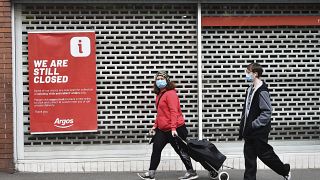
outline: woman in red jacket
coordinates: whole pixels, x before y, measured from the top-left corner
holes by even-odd
[[[179,155],[187,170],[186,174],[178,179],[185,180],[190,180],[199,178],[196,172],[193,168],[190,157],[188,155],[179,145],[180,141],[176,141],[175,136],[179,135],[182,139],[186,139],[188,132],[186,127],[184,118],[181,110],[179,98],[175,89],[175,84],[171,82],[169,77],[167,73],[163,71],[159,71],[156,75],[154,86],[154,93],[157,94],[156,98],[156,102],[157,114],[155,122],[150,132],[151,134],[155,134],[153,138],[153,147],[150,164],[149,171],[138,175],[143,179],[148,180],[155,180],[155,172],[160,162],[161,157],[161,153],[166,144],[170,143],[178,155]]]

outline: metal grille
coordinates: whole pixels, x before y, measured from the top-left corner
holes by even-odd
[[[146,133],[152,126],[155,115],[155,109],[154,102],[155,96],[152,92],[154,76],[159,69],[168,71],[172,79],[177,82],[183,112],[190,130],[190,136],[196,137],[197,127],[197,78],[196,23],[196,6],[187,4],[182,5],[168,4],[138,4],[134,5],[122,4],[74,5],[49,5],[22,5],[23,64],[24,100],[24,122],[25,146],[43,145],[80,144],[142,143],[146,141]],[[40,30],[64,30],[96,30],[97,67],[98,133],[39,135],[29,135],[28,89],[27,32]]]
[[[217,27],[205,27],[202,31],[202,46],[203,50],[202,54],[203,58],[202,62],[203,88],[203,112],[204,136],[212,141],[233,141],[237,139],[239,121],[245,94],[245,90],[248,85],[244,79],[246,65],[254,61],[262,64],[265,70],[263,78],[269,86],[272,101],[273,111],[272,129],[270,139],[277,140],[319,139],[320,115],[320,103],[319,99],[320,93],[320,54],[319,47],[320,31],[318,27]],[[225,5],[216,5],[208,4],[203,6],[203,16],[236,15],[236,16],[249,15],[261,16],[266,15],[296,15],[301,14],[305,15],[320,14],[319,5]]]
[[[22,25],[24,117],[25,146],[48,145],[83,144],[141,143],[145,141],[147,129],[151,127],[155,116],[154,95],[151,91],[155,73],[159,70],[167,70],[178,84],[178,89],[181,100],[182,109],[187,121],[191,137],[197,137],[198,114],[197,109],[197,59],[196,22],[197,6],[193,4],[132,4],[64,5],[24,5],[21,11]],[[214,141],[236,141],[240,114],[246,88],[248,84],[243,80],[245,66],[252,61],[262,63],[265,69],[264,78],[268,84],[271,92],[273,109],[273,127],[270,139],[274,140],[319,139],[320,113],[319,89],[320,85],[320,62],[319,41],[320,33],[318,27],[239,27],[211,28],[205,27],[202,31],[202,45],[203,113],[204,137]],[[28,90],[27,32],[41,30],[96,30],[97,63],[98,133],[61,134],[47,135],[29,135],[29,113]],[[203,16],[210,15],[220,16],[227,15],[318,15],[320,10],[319,5],[305,4],[296,5],[268,4],[261,5],[245,4],[202,4]]]

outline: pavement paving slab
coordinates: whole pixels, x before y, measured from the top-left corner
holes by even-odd
[[[137,180],[141,179],[135,174],[138,172],[108,172],[74,173],[21,173],[20,172],[11,174],[5,173],[0,173],[0,180]],[[294,169],[292,172],[292,180],[320,180],[320,169]],[[185,173],[182,171],[158,171],[156,175],[156,180],[176,180]],[[257,180],[283,180],[283,178],[270,170],[258,170],[257,176]],[[243,170],[237,170],[231,169],[233,170],[226,170],[230,175],[230,180],[242,180]],[[208,173],[207,171],[198,171],[199,176],[198,180],[209,180]]]

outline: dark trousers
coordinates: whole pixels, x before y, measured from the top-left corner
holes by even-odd
[[[281,176],[285,176],[288,175],[289,170],[283,163],[275,153],[271,145],[268,144],[268,139],[266,136],[265,138],[261,138],[245,139],[244,148],[245,167],[244,180],[256,180],[257,164],[257,157],[266,165],[271,169]]]
[[[163,149],[166,145],[168,143],[170,143],[183,162],[187,170],[193,170],[191,160],[187,153],[180,147],[184,147],[183,146],[179,144],[183,142],[181,142],[176,140],[176,138],[172,136],[171,131],[169,131],[165,132],[158,129],[157,128],[153,141],[153,148],[151,158],[150,166],[149,170],[156,170],[160,162],[161,157],[161,153]],[[179,136],[180,137],[185,140],[187,136],[188,132],[185,125],[184,125],[182,126],[181,126],[176,129]]]

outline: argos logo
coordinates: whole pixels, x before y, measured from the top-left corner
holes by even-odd
[[[72,119],[61,119],[57,118],[54,123],[54,126],[58,128],[68,128],[74,125],[74,120]]]

